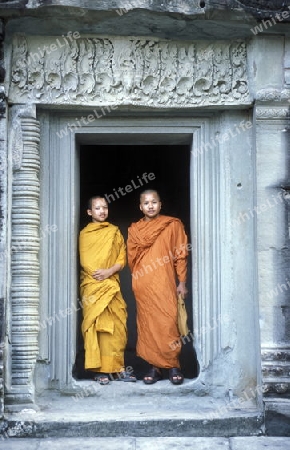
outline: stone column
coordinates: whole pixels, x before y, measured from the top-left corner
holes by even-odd
[[[40,192],[39,171],[40,164],[39,151],[40,130],[39,123],[36,119],[36,110],[34,106],[13,106],[11,112],[11,116],[9,140],[9,152],[12,157],[13,180],[12,187],[12,223],[10,252],[11,256],[11,284],[8,314],[9,330],[8,328],[9,340],[8,362],[7,389],[5,399],[6,405],[17,405],[32,404],[34,400],[34,389],[33,376],[38,350],[38,325],[39,319],[38,315],[39,301],[39,224],[40,220],[39,207],[39,196]],[[8,409],[13,409],[13,406],[8,406]]]
[[[290,365],[289,296],[290,284],[289,261],[289,222],[288,189],[290,176],[288,167],[289,131],[289,107],[284,105],[276,106],[257,106],[255,111],[257,132],[256,136],[257,154],[257,204],[256,208],[257,222],[257,247],[258,255],[261,340],[263,383],[264,394],[279,397],[288,396],[290,391],[290,380],[289,373]]]
[[[290,380],[289,376],[290,360],[289,317],[288,319],[290,282],[289,265],[289,238],[287,204],[286,200],[288,188],[290,184],[289,161],[289,115],[290,87],[289,69],[290,65],[290,49],[289,40],[282,36],[267,36],[262,34],[255,37],[249,45],[249,66],[251,81],[251,89],[255,98],[254,119],[256,154],[256,172],[257,184],[256,197],[251,214],[256,221],[259,304],[259,310],[263,388],[265,400],[274,397],[280,399],[289,396],[290,388]],[[267,51],[267,58],[263,57]]]
[[[4,309],[6,292],[6,254],[6,231],[7,189],[7,167],[6,144],[6,104],[4,86],[3,87],[5,73],[3,65],[3,51],[2,44],[4,37],[4,25],[2,21],[0,21],[0,184],[1,182],[0,191],[0,272],[4,275],[0,280],[0,420],[3,416],[4,410],[4,367],[3,363],[4,351],[4,341],[5,307]]]

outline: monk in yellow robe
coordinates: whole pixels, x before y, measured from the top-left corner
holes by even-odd
[[[147,361],[152,367],[148,374],[142,380],[147,384],[152,384],[161,379],[162,375],[161,369],[169,369],[169,379],[174,384],[182,384],[184,377],[180,370],[179,358],[180,346],[176,346],[173,350],[171,343],[180,340],[177,324],[177,298],[180,293],[184,299],[187,293],[186,285],[187,265],[187,238],[183,225],[179,219],[160,214],[161,204],[159,194],[153,190],[145,190],[140,197],[140,209],[145,217],[129,226],[127,246],[129,267],[132,273],[132,287],[136,299],[137,311],[137,355]]]
[[[108,213],[108,205],[105,199],[101,197],[92,197],[89,201],[88,214],[93,220],[80,232],[79,245],[81,272],[81,278],[80,291],[82,300],[83,314],[82,330],[85,350],[85,369],[99,373],[94,379],[102,384],[109,384],[109,375],[116,374],[124,381],[136,381],[135,376],[125,371],[124,366],[124,352],[127,341],[127,329],[126,325],[127,315],[126,305],[121,293],[118,272],[126,265],[126,253],[124,240],[119,228],[107,221]]]

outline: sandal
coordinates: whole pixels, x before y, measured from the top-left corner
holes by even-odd
[[[162,375],[159,369],[153,366],[152,367],[148,374],[143,378],[143,382],[146,384],[153,384],[162,379]]]
[[[105,385],[109,384],[110,380],[109,381],[109,377],[108,375],[104,373],[105,374],[100,374],[95,376],[94,378],[93,376],[93,380],[97,382],[101,385]]]
[[[169,370],[169,379],[173,385],[179,385],[183,383],[184,379],[184,377],[179,368],[172,368],[170,369]]]
[[[137,380],[136,376],[132,373],[126,371],[122,371],[115,374],[114,375],[114,380],[117,381],[132,382],[136,382]]]

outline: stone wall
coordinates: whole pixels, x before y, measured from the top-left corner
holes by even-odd
[[[1,1],[1,16],[7,18],[7,31],[18,33],[25,33],[29,29],[29,34],[42,35],[60,35],[70,30],[79,32],[83,35],[93,33],[101,35],[113,35],[117,33],[121,36],[151,36],[169,39],[191,40],[196,39],[234,39],[251,37],[253,27],[264,20],[271,19],[276,20],[274,33],[289,33],[287,26],[290,16],[282,17],[283,12],[285,16],[289,10],[285,2],[268,2],[264,1],[240,2],[233,0],[226,0],[222,1],[212,0],[203,1],[199,0],[178,0],[162,2],[158,0],[126,0],[91,1],[47,0],[43,1],[31,0]],[[273,32],[269,28],[274,22],[268,26],[267,32]],[[280,15],[278,20],[276,14]]]
[[[289,38],[289,9],[284,2],[217,0],[160,2],[156,0],[108,1],[28,0],[8,0],[1,3],[0,16],[6,19],[6,59],[11,70],[7,83],[10,104],[21,103],[61,108],[82,106],[83,100],[89,106],[120,105],[125,112],[128,108],[183,109],[188,111],[231,107],[244,108],[254,107],[253,124],[253,147],[256,151],[256,167],[252,167],[257,190],[253,195],[253,208],[246,210],[241,207],[241,222],[253,220],[256,235],[257,279],[257,292],[253,289],[253,303],[260,321],[263,382],[266,395],[287,398],[290,392],[289,367],[290,356],[289,313],[289,214],[289,134],[290,67]],[[0,60],[0,96],[1,214],[0,243],[3,256],[0,262],[1,271],[6,275],[7,238],[6,233],[9,211],[8,207],[7,180],[6,104],[3,83],[4,72]],[[19,133],[26,138],[24,157],[31,163],[31,150],[35,158],[38,152],[38,124],[33,106],[18,116]],[[28,366],[24,367],[24,377],[17,379],[17,371],[22,374],[22,366],[15,362],[15,385],[27,385],[31,401],[33,401],[32,369],[37,353],[37,324],[34,316],[31,320],[32,326]],[[3,317],[0,326],[0,415],[3,414],[3,363],[6,283],[1,285],[0,308]],[[18,181],[29,183],[31,175],[38,184],[38,168],[28,173],[19,166],[15,171],[12,189],[15,215],[19,198]],[[23,349],[19,343],[26,331],[18,330],[11,342],[20,356]],[[20,313],[29,315],[29,310],[19,311],[17,297],[12,305],[12,317],[16,319]],[[35,263],[32,279],[37,280],[37,265],[38,245],[29,256]],[[37,209],[38,193],[28,196],[27,205]],[[10,146],[11,155],[19,143],[17,129],[11,126],[9,141],[16,132],[15,148]],[[239,213],[238,195],[243,195],[242,184],[238,179],[238,194],[232,200]],[[28,232],[33,241],[37,239],[37,221]],[[13,254],[16,269],[21,272],[21,255]],[[17,222],[11,235],[16,237],[23,232]],[[27,284],[26,273],[22,273],[23,286]],[[38,297],[37,281],[32,296]],[[12,287],[18,282],[14,272]],[[71,40],[74,32],[80,37]],[[32,308],[38,309],[36,300]]]
[[[4,66],[3,41],[4,39],[4,25],[2,21],[0,21],[0,184],[0,259],[0,273],[5,276],[0,277],[0,419],[3,415],[4,411],[4,366],[3,361],[5,346],[4,340],[5,332],[5,316],[6,282],[6,269],[7,255],[6,236],[7,224],[7,168],[6,123],[6,102],[4,88],[3,84],[5,75]]]

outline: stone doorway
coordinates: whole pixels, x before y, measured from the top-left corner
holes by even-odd
[[[35,316],[40,319],[40,331],[37,341],[37,359],[35,364],[35,345],[33,339],[28,339],[25,348],[31,357],[27,382],[18,395],[11,387],[11,402],[15,403],[27,392],[32,400],[35,387],[37,392],[49,389],[65,390],[79,382],[72,376],[76,358],[79,308],[78,287],[77,239],[80,227],[80,164],[81,152],[87,146],[101,147],[126,146],[162,146],[175,148],[186,148],[189,163],[190,223],[192,250],[192,284],[194,336],[192,335],[200,369],[198,380],[189,380],[193,390],[202,385],[202,392],[223,396],[230,390],[238,393],[258,383],[258,347],[249,343],[257,343],[255,279],[254,234],[253,223],[249,221],[239,224],[234,223],[242,208],[251,208],[253,200],[254,168],[250,143],[251,130],[246,130],[242,140],[238,135],[234,140],[217,140],[215,136],[222,136],[230,126],[234,129],[249,118],[248,111],[213,112],[209,111],[197,116],[187,114],[175,116],[155,111],[150,117],[144,112],[134,116],[125,113],[101,118],[85,125],[68,128],[68,123],[82,123],[74,116],[85,117],[86,112],[54,112],[38,109],[37,116],[40,126],[40,208],[35,210],[35,218],[40,217],[40,227],[53,226],[56,231],[42,237],[39,255],[40,267],[39,286],[37,278],[25,279],[25,283],[34,283],[36,292],[40,288],[39,301],[33,309]],[[19,183],[15,187],[14,204],[15,212],[20,199],[23,176],[21,172],[15,179]],[[18,349],[21,335],[16,328],[12,343],[12,349]],[[235,201],[246,173],[247,179],[242,197]],[[247,239],[243,246],[239,243],[247,229]],[[20,225],[15,225],[13,232],[16,237],[19,232]],[[14,364],[12,371],[17,375],[19,370]],[[12,287],[16,286],[17,279],[12,279]],[[183,216],[177,210],[169,213]],[[36,171],[37,167],[32,165],[30,171]],[[140,176],[136,169],[134,176]]]
[[[108,165],[112,163],[112,156],[116,149],[125,156],[118,159],[117,169],[120,165],[127,171],[128,159],[140,149],[149,144],[151,156],[155,154],[153,169],[143,169],[143,165],[138,166],[138,158],[134,158],[135,163],[130,174],[130,179],[137,179],[146,171],[160,171],[160,180],[156,175],[157,186],[161,191],[165,204],[170,196],[176,197],[182,186],[184,194],[184,203],[173,202],[166,213],[180,216],[187,228],[187,233],[191,233],[190,212],[192,205],[190,197],[189,179],[192,143],[194,134],[198,134],[205,123],[184,117],[180,122],[167,117],[160,118],[156,121],[142,116],[138,119],[113,117],[100,119],[95,123],[82,127],[76,127],[67,133],[67,124],[78,120],[71,114],[52,114],[48,112],[39,112],[42,136],[46,137],[41,144],[41,161],[42,205],[41,218],[42,224],[53,223],[58,231],[42,243],[41,255],[42,263],[40,321],[45,326],[40,331],[40,350],[36,373],[36,385],[39,389],[48,388],[64,389],[77,379],[82,378],[83,374],[79,373],[78,352],[82,345],[79,341],[80,309],[78,291],[79,270],[78,263],[78,235],[85,216],[80,216],[80,211],[84,209],[84,201],[90,188],[87,183],[82,183],[81,177],[86,178],[84,167],[89,167],[90,156],[82,157],[98,149],[98,153]],[[112,212],[125,235],[129,222],[139,219],[138,206],[138,190],[134,200],[125,197],[132,215],[127,215],[124,223],[124,214],[112,205]],[[187,346],[186,360],[190,352],[191,361],[187,366],[187,376],[191,378],[196,375],[196,358],[191,341]],[[108,195],[123,184],[123,178],[115,180],[113,172],[109,185],[102,188]],[[176,168],[175,159],[177,155],[181,161],[178,169],[179,173],[175,185],[169,182]],[[129,361],[134,350],[136,335],[133,331],[127,354]],[[166,153],[165,160],[171,159],[171,164],[162,167],[162,153],[156,153],[157,147]],[[127,288],[129,274],[124,272]],[[59,318],[59,311],[64,312],[64,318]],[[160,188],[163,184],[168,184],[167,189]],[[87,179],[94,177],[93,170]],[[193,320],[191,315],[190,319],[191,325]],[[180,151],[184,155],[181,159]]]
[[[105,194],[109,202],[110,214],[109,219],[120,227],[126,241],[128,227],[133,221],[137,221],[141,216],[138,208],[140,191],[147,188],[155,188],[160,192],[163,203],[162,213],[182,218],[189,240],[191,236],[190,221],[190,145],[163,145],[158,145],[100,145],[80,146],[79,156],[80,166],[80,229],[89,221],[85,213],[87,199],[92,195],[99,193]],[[142,378],[149,366],[136,355],[136,320],[135,301],[131,287],[131,278],[129,268],[127,267],[120,273],[122,291],[128,307],[128,343],[126,353],[126,365],[132,366],[138,378]],[[196,377],[198,373],[196,356],[192,341],[183,345],[181,357],[182,368],[187,379]],[[78,380],[92,375],[83,371],[83,343],[80,330],[81,312],[79,310],[77,332],[77,354],[74,374]],[[191,255],[189,253],[188,268],[188,287],[189,291],[187,305],[190,330],[193,330],[191,274],[192,270]],[[132,191],[123,196],[118,191],[119,187],[124,187],[128,184],[132,184]],[[143,181],[149,173],[151,180]]]

